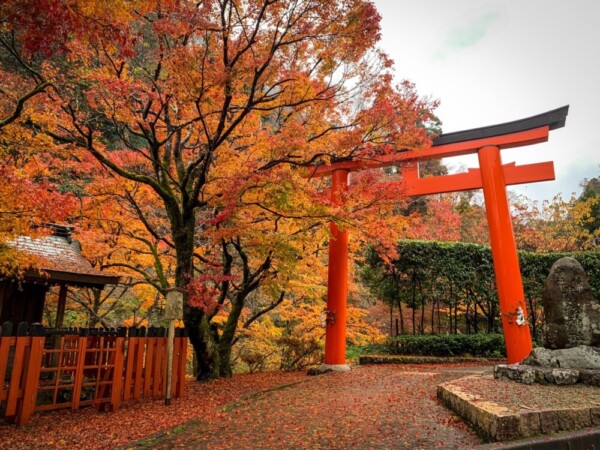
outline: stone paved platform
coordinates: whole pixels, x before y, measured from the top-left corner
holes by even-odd
[[[471,425],[485,441],[506,441],[534,436],[600,426],[600,388],[586,385],[559,386],[553,385],[526,385],[507,380],[497,380],[491,375],[472,375],[444,383],[438,386],[437,395],[441,402]]]

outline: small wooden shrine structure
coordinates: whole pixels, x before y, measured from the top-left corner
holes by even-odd
[[[133,399],[159,397],[168,392],[173,398],[182,397],[185,384],[188,339],[185,329],[175,329],[169,338],[165,328],[148,327],[112,328],[61,328],[68,285],[102,289],[106,284],[117,284],[120,277],[94,269],[82,256],[80,244],[70,236],[73,227],[51,224],[52,235],[36,238],[20,236],[9,244],[17,250],[31,256],[33,268],[16,277],[0,277],[0,421],[25,426],[35,412],[69,408],[73,410],[88,406],[116,411],[122,403]],[[44,328],[41,323],[46,293],[52,284],[60,286],[59,299],[55,328]]]
[[[9,321],[15,323],[25,322],[32,323],[41,323],[46,294],[52,285],[60,286],[56,322],[53,326],[62,327],[68,286],[90,287],[102,289],[109,284],[116,284],[120,281],[118,276],[97,270],[81,255],[81,244],[70,235],[74,227],[68,225],[48,224],[51,234],[39,237],[20,236],[8,244],[17,250],[31,256],[34,268],[25,271],[22,277],[4,276],[0,272],[0,324]]]

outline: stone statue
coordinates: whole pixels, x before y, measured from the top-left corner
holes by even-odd
[[[554,263],[544,286],[542,301],[544,316],[542,331],[544,349],[563,349],[584,345],[596,347],[600,346],[600,304],[593,299],[591,289],[584,270],[578,261],[570,257],[563,257]]]
[[[520,364],[496,366],[494,372],[495,378],[508,378],[523,383],[542,383],[573,384],[579,382],[600,386],[600,303],[594,300],[586,274],[578,261],[570,257],[564,257],[555,262],[545,283],[542,299],[544,318],[542,329],[543,347],[535,347],[528,357]]]

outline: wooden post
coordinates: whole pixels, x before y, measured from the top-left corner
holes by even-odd
[[[177,397],[177,387],[179,380],[179,374],[180,366],[179,362],[181,357],[181,344],[180,346],[181,338],[181,329],[177,328],[174,330],[174,334],[173,345],[174,345],[172,359],[171,391],[171,397]]]
[[[56,315],[55,328],[60,328],[63,326],[65,311],[68,288],[66,284],[61,284],[60,286],[58,298],[57,311]]]
[[[331,235],[329,246],[328,284],[327,297],[326,326],[325,355],[325,364],[341,366],[345,365],[346,337],[346,311],[348,268],[348,231],[343,231],[332,221],[329,226]],[[337,170],[332,173],[331,201],[335,205],[342,205],[343,197],[348,188],[348,170]]]
[[[5,380],[8,367],[9,350],[16,344],[16,338],[12,336],[13,326],[11,322],[6,322],[0,326],[0,380]],[[8,388],[5,388],[4,382],[0,382],[0,402],[8,400]]]
[[[165,377],[165,368],[166,338],[166,331],[163,327],[159,327],[157,335],[157,344],[154,359],[153,375],[152,396],[157,396],[161,394],[161,389],[163,385]]]
[[[174,320],[169,320],[169,325],[167,335],[166,363],[165,391],[165,405],[169,406],[171,402],[172,391],[173,369],[174,343],[175,335],[175,331]]]
[[[500,153],[500,149],[495,146],[487,146],[480,149],[478,153],[485,204],[486,213],[488,220],[492,252],[507,354],[509,364],[518,363],[528,356],[532,349],[532,344],[529,326],[516,245],[514,237]]]
[[[166,297],[165,318],[169,320],[167,338],[166,361],[165,394],[165,405],[170,405],[172,393],[173,393],[173,368],[175,336],[175,319],[183,320],[183,296],[182,292],[176,290],[172,290],[166,293]]]

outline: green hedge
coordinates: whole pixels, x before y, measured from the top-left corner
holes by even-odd
[[[407,307],[417,311],[424,305],[431,305],[439,310],[450,308],[437,316],[447,321],[437,328],[438,333],[447,331],[454,332],[460,331],[466,334],[482,331],[493,333],[501,330],[493,261],[490,247],[465,243],[403,240],[398,243],[400,257],[390,266],[385,263],[373,248],[369,248],[359,270],[362,281],[376,298],[380,299],[393,308]],[[519,251],[519,257],[526,304],[529,310],[532,330],[535,336],[539,335],[539,313],[544,285],[553,264],[563,256],[570,256],[579,261],[586,272],[594,298],[600,302],[600,251],[539,254]],[[422,330],[418,331],[418,317],[413,316],[408,331],[427,332],[425,321]],[[477,315],[473,314],[475,302],[478,306]],[[458,320],[452,321],[452,308]],[[463,314],[470,305],[470,315]]]
[[[600,300],[600,251],[586,251],[588,252],[554,253],[539,254],[528,252],[519,252],[520,265],[523,278],[525,284],[530,280],[535,280],[537,285],[535,288],[541,293],[544,283],[550,272],[552,265],[558,260],[563,257],[571,257],[577,260],[583,268],[587,276],[593,295],[596,300]]]
[[[454,283],[459,291],[469,287],[479,288],[479,285],[485,285],[485,290],[489,290],[489,282],[494,279],[494,268],[491,249],[487,246],[468,243],[409,240],[401,240],[398,244],[400,258],[394,262],[397,277],[408,279],[416,275],[423,282],[429,279],[436,279],[437,284],[443,278]],[[585,271],[595,298],[600,301],[600,251],[549,253],[543,254],[519,251],[520,267],[524,281],[533,290],[541,290],[553,264],[562,257],[569,256],[579,261]],[[362,279],[380,298],[393,297],[398,294],[399,285],[392,283],[393,276],[374,250],[369,247],[361,273]]]
[[[387,346],[390,354],[407,355],[444,356],[460,356],[501,357],[505,355],[504,337],[500,334],[478,334],[464,335],[444,334],[442,335],[401,335],[388,338]]]

